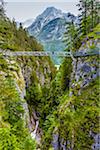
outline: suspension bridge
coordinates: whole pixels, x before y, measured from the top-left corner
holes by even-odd
[[[63,52],[65,51],[61,52],[55,51],[56,52],[44,51],[12,51],[7,49],[7,50],[0,49],[0,54],[4,55],[5,56],[40,56],[38,57],[43,56],[52,56],[67,57],[85,57],[89,56],[100,55],[100,51],[99,53],[100,48],[97,47],[93,49],[88,49],[87,53],[86,51],[85,53],[83,49],[83,51],[69,52],[71,51],[67,52]]]

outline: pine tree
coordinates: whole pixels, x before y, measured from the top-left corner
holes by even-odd
[[[100,2],[97,0],[90,0],[90,9],[91,23],[91,28],[93,28],[99,23],[100,15],[99,16],[100,10]]]
[[[1,17],[5,15],[4,5],[4,1],[2,0],[0,0],[0,15]]]
[[[88,10],[88,6],[89,8],[87,0],[81,0],[78,2],[80,3],[76,5],[80,8],[78,10],[80,11],[80,15],[78,17],[80,22],[79,25],[79,34],[86,35],[87,33],[87,22]]]
[[[98,0],[95,2],[95,20],[96,26],[99,22],[100,24],[100,1]]]
[[[99,22],[100,17],[99,14],[100,6],[100,2],[97,0],[80,0],[78,5],[76,5],[80,8],[78,10],[80,11],[80,15],[78,16],[79,18],[80,24],[79,22],[79,27],[78,31],[79,29],[79,34],[84,35],[85,35],[91,31]]]
[[[77,38],[78,34],[77,33],[77,29],[75,24],[73,20],[71,22],[67,23],[66,28],[66,32],[64,33],[64,37],[63,42],[64,42],[66,47],[65,50],[66,51],[74,51],[77,46],[76,45]]]

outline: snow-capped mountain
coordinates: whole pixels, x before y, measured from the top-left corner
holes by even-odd
[[[65,29],[65,23],[71,21],[72,19],[75,20],[76,18],[73,14],[69,13],[64,13],[60,10],[53,7],[49,7],[40,15],[39,15],[31,25],[31,26],[28,27],[28,32],[29,30],[30,35],[32,35],[38,38],[43,41],[44,39],[44,37],[42,37],[45,33],[45,36],[46,34],[45,39],[49,40],[48,39],[48,37],[52,37],[50,38],[49,39],[50,41],[53,37],[54,40],[54,36],[58,39],[58,35],[59,33],[62,37],[62,35]],[[56,34],[57,36],[55,36]],[[59,31],[60,30],[62,31]],[[59,37],[60,39],[60,36]]]
[[[27,29],[30,35],[36,37],[44,46],[45,50],[50,51],[63,51],[64,49],[64,43],[62,41],[64,35],[66,22],[70,22],[71,20],[76,21],[77,21],[77,17],[70,13],[64,13],[60,10],[53,7],[48,7],[43,13],[38,16],[37,17],[34,21]]]

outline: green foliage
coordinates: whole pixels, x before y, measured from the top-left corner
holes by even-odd
[[[69,58],[65,59],[67,58],[65,58],[62,64],[60,69],[61,73],[61,88],[64,92],[66,89],[69,90],[70,78],[72,70],[72,60]],[[69,66],[70,66],[70,67],[69,68]]]
[[[7,149],[12,150],[20,150],[19,145],[18,141],[17,143],[17,139],[16,135],[12,134],[9,128],[0,128],[0,150],[9,150]]]
[[[26,123],[24,119],[24,111],[23,106],[25,102],[21,97],[19,91],[21,87],[21,83],[19,82],[25,82],[23,81],[18,81],[17,78],[20,78],[21,73],[21,66],[25,72],[27,75],[29,70],[30,75],[25,76],[26,83],[27,85],[30,79],[30,83],[28,86],[26,94],[26,99],[28,103],[30,114],[30,116],[33,110],[33,107],[36,112],[36,115],[41,116],[40,126],[44,127],[43,126],[43,119],[48,115],[50,110],[49,107],[50,106],[47,102],[47,96],[49,92],[50,88],[48,82],[48,80],[52,80],[55,76],[56,70],[52,62],[49,57],[30,57],[26,56],[26,57],[23,56],[14,58],[12,57],[8,57],[2,56],[0,53],[0,129],[0,150],[34,150],[36,149],[36,145],[35,141],[31,138],[28,129],[25,125],[26,125]],[[0,17],[0,48],[3,49],[8,49],[12,51],[42,51],[43,49],[42,45],[37,42],[35,38],[29,36],[26,30],[22,28],[21,23],[19,29],[17,26],[15,21],[13,19],[12,23],[9,19]],[[45,85],[42,85],[39,76],[42,74],[45,79]],[[15,63],[11,65],[10,62]],[[38,73],[39,75],[36,74]],[[48,83],[48,88],[47,86]]]
[[[28,136],[23,143],[23,148],[26,150],[36,150],[36,144],[35,140],[34,140],[29,136]]]
[[[66,49],[64,50],[74,51],[78,49],[79,49],[79,48],[83,43],[87,41],[87,38],[86,38],[88,34],[91,34],[92,35],[93,33],[92,40],[96,39],[95,37],[100,35],[96,34],[93,34],[94,27],[99,26],[100,14],[99,16],[100,2],[97,0],[86,0],[82,1],[80,0],[78,5],[77,6],[79,7],[79,11],[80,13],[78,17],[79,17],[79,23],[77,24],[74,23],[72,19],[72,22],[69,22],[69,24],[67,24],[66,31],[64,35],[64,39],[63,40],[66,46]],[[96,45],[92,46],[92,48],[95,47],[95,46]],[[90,36],[89,39],[91,40]]]
[[[2,76],[1,74],[0,77],[0,150],[27,150],[27,147],[29,147],[29,150],[35,150],[35,144],[34,140],[32,140],[30,136],[27,128],[25,127],[23,117],[24,112],[23,108],[23,104],[24,102],[20,97],[15,85],[15,81],[9,76],[7,76],[7,72],[3,72],[3,74]],[[7,66],[7,65],[6,61],[3,61],[3,57],[0,62]],[[0,69],[0,73],[1,72],[5,70]],[[6,77],[6,79],[4,76],[3,75],[6,75]]]
[[[66,32],[64,33],[64,37],[63,42],[65,43],[66,49],[64,50],[71,51],[75,51],[73,50],[77,49],[76,40],[77,42],[78,38],[77,40],[78,36],[77,28],[74,22],[73,23],[73,19],[71,23],[70,21],[66,26]]]
[[[31,105],[35,107],[36,110],[39,103],[40,101],[41,103],[41,93],[42,95],[41,91],[40,87],[41,88],[38,84],[34,84],[34,83],[28,88],[27,93],[27,97],[26,95],[27,101],[30,105],[31,107]]]
[[[100,2],[97,0],[89,0],[81,1],[82,0],[78,1],[81,2],[77,5],[79,6],[79,10],[81,14],[79,15],[80,23],[80,29],[79,29],[81,34],[84,35],[85,35],[91,31],[99,22],[99,18],[100,18],[99,14]]]
[[[12,23],[9,19],[5,18],[0,18],[0,47],[4,49],[9,49],[13,51],[34,51],[38,50],[36,51],[40,50],[39,51],[43,50],[42,44],[41,46],[38,42],[37,42],[35,38],[31,37],[29,37],[27,31],[20,26],[18,29],[16,23],[13,19],[13,21]]]
[[[56,72],[50,59],[45,57],[41,58],[30,57],[21,57],[17,59],[19,63],[23,63],[23,66],[28,66],[27,71],[31,69],[32,71],[30,74],[31,78],[26,77],[31,81],[26,90],[26,99],[29,107],[30,115],[32,115],[33,109],[39,119],[39,127],[43,130],[42,145],[41,150],[51,149],[52,134],[56,132],[55,129],[56,127],[59,134],[59,140],[63,139],[68,142],[67,148],[76,150],[79,149],[83,149],[85,150],[90,149],[93,142],[93,138],[89,134],[91,130],[94,134],[98,133],[99,127],[98,119],[99,109],[99,99],[98,80],[94,81],[87,87],[82,91],[81,95],[77,96],[77,89],[73,89],[76,96],[69,97],[69,90],[70,80],[72,69],[72,62],[70,58],[64,60],[59,70],[54,78]],[[0,150],[36,150],[36,145],[35,141],[31,139],[23,118],[24,113],[23,106],[24,101],[21,99],[19,94],[17,90],[14,78],[9,75],[8,66],[7,62],[4,57],[0,56]],[[0,19],[0,47],[4,49],[9,49],[13,51],[20,51],[43,50],[42,46],[33,38],[28,36],[27,31],[24,30],[21,25],[17,28],[14,19],[12,23],[7,19]],[[77,28],[74,22],[70,22],[67,28],[66,36],[67,48],[74,51],[79,47],[81,42],[85,36],[80,36],[77,31]],[[82,32],[85,34],[90,30],[91,18],[87,15],[85,10],[85,19],[83,16],[82,24],[80,25],[84,26],[84,30]],[[93,35],[95,40],[100,36],[96,33],[99,32],[100,24],[87,35],[89,38]],[[42,85],[37,74],[43,74],[45,78],[45,83],[46,84]],[[45,73],[44,68],[50,72],[52,73]],[[92,21],[94,27],[97,23],[93,23],[94,17]],[[52,81],[48,85],[48,80]],[[91,15],[93,18],[93,9]],[[18,69],[16,66],[16,72]],[[48,70],[49,66],[51,68]]]
[[[100,32],[100,22],[93,30],[92,32],[88,33],[88,35],[87,35],[90,39],[92,36],[94,40],[95,40],[100,38],[99,30]]]
[[[59,105],[53,113],[47,117],[45,122],[44,125],[44,134],[43,141],[45,141],[45,143],[43,146],[43,148],[47,147],[48,149],[51,145],[52,137],[55,127],[58,129],[59,137],[61,140],[62,138],[66,141],[69,141],[67,145],[67,148],[72,148],[72,146],[74,150],[81,149],[91,149],[91,145],[93,144],[93,138],[90,134],[90,132],[97,134],[99,131],[99,122],[98,118],[99,114],[99,84],[98,79],[95,81],[94,81],[87,87],[83,90],[80,96],[74,96],[70,97],[67,95],[63,95],[61,99],[60,97],[60,103]]]
[[[81,96],[74,98],[74,100],[71,105],[75,106],[73,107],[75,108],[71,108],[69,105],[71,111],[74,112],[75,116],[74,123],[74,129],[76,133],[76,135],[77,139],[76,137],[77,143],[76,141],[75,147],[81,146],[78,148],[85,148],[91,146],[93,141],[92,137],[89,138],[89,132],[92,131],[94,133],[98,133],[99,127],[99,122],[98,118],[99,110],[98,103],[99,105],[99,96],[98,91],[99,93],[98,84],[98,80],[95,81],[97,82],[93,82],[88,88],[84,89]],[[82,135],[82,136],[80,140],[77,140],[80,138],[80,132]],[[75,124],[76,122],[76,126],[75,128]],[[79,135],[77,134],[78,133],[79,133]],[[78,132],[77,131],[78,129]]]
[[[26,132],[25,130],[21,136],[23,136],[23,138],[24,139],[20,140],[20,137],[16,134],[13,133],[13,129],[11,128],[0,128],[0,150],[23,150],[21,149],[26,150],[36,150],[36,148],[35,141],[31,139],[31,137],[26,134],[27,137],[25,137],[25,134],[24,132]],[[20,133],[20,130],[19,131]]]

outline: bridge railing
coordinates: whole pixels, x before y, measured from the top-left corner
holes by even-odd
[[[78,52],[80,51],[74,52],[62,52],[54,51],[56,52],[44,51],[16,51],[6,50],[0,49],[0,53],[5,56],[52,56],[67,57],[72,57],[70,56],[77,57],[84,57],[96,55],[100,55],[99,48],[96,48],[92,50],[88,50],[87,52],[82,51]]]

